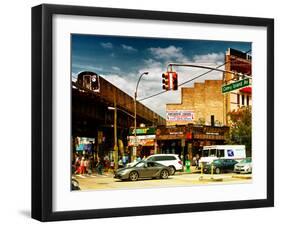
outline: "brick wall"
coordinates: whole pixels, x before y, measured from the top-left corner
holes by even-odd
[[[221,92],[222,80],[207,80],[203,83],[195,83],[193,88],[182,88],[182,100],[181,104],[167,104],[166,107],[167,110],[190,110],[194,111],[194,120],[187,122],[171,122],[167,121],[167,125],[177,125],[175,124],[181,125],[189,123],[193,123],[198,122],[199,118],[200,119],[206,122],[204,123],[211,124],[211,115],[214,115],[215,119],[222,123],[223,123],[224,119],[223,113],[224,109],[223,108],[224,98]]]

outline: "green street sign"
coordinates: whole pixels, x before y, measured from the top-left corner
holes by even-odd
[[[230,92],[234,90],[242,88],[250,85],[250,79],[248,78],[246,79],[244,79],[230,84],[222,86],[222,93],[225,93]]]
[[[146,128],[137,128],[136,130],[136,134],[139,135],[153,135],[155,134],[155,130],[157,130],[153,127],[150,127]],[[129,131],[129,135],[134,135],[134,128],[131,128]]]

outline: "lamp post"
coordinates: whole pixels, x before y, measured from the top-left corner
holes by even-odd
[[[138,80],[136,87],[134,98],[134,145],[133,149],[134,147],[132,159],[133,162],[136,158],[136,147],[137,149],[136,142],[136,135],[137,119],[137,115],[136,113],[137,109],[136,105],[137,95],[138,86],[141,79],[143,75],[147,75],[148,73],[149,72],[145,72],[141,74]]]

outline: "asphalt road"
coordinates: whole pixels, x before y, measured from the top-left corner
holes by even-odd
[[[106,174],[101,175],[95,175],[97,174],[89,175],[75,175],[74,178],[78,180],[81,190],[102,190],[125,189],[150,188],[161,187],[166,187],[193,186],[199,185],[218,184],[222,184],[245,183],[252,183],[251,175],[239,175],[231,173],[225,174],[214,175],[206,174],[201,175],[192,173],[194,174],[177,173],[167,179],[140,179],[134,182],[130,181],[122,181],[118,179],[113,178],[113,174]]]

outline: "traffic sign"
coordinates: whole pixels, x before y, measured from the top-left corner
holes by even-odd
[[[230,84],[222,86],[222,93],[227,93],[237,89],[239,89],[250,85],[250,79],[248,78],[246,79],[244,79]]]

